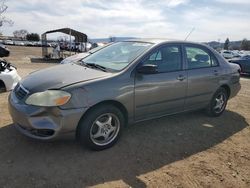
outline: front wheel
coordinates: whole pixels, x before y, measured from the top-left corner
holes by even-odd
[[[78,140],[84,145],[91,149],[96,150],[101,150],[109,148],[113,146],[118,140],[121,134],[125,122],[124,117],[122,113],[119,109],[114,106],[110,105],[100,105],[102,106],[98,106],[93,109],[88,113],[86,115],[80,122],[78,126],[77,133]]]
[[[216,92],[212,98],[208,107],[207,108],[207,112],[209,116],[216,117],[220,116],[224,111],[226,107],[227,103],[228,97],[227,91],[223,88],[219,88]]]

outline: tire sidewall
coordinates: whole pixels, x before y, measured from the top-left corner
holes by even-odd
[[[227,105],[228,97],[227,91],[223,88],[219,88],[215,93],[212,98],[209,105],[208,110],[208,114],[213,117],[217,117],[221,115],[224,112]],[[215,112],[214,108],[214,104],[215,100],[218,95],[222,94],[223,93],[226,99],[225,98],[225,103],[222,111],[218,113],[216,112]]]
[[[124,124],[125,126],[125,121],[124,116],[120,110],[116,107],[112,105],[99,105],[90,110],[80,121],[76,132],[76,136],[77,138],[80,142],[82,144],[90,149],[95,150],[101,150],[109,148],[113,146],[119,139],[123,130]],[[106,145],[102,145],[102,146],[95,144],[92,140],[90,136],[90,131],[93,124],[96,119],[103,114],[107,114],[105,113],[111,113],[115,114],[118,118],[120,122],[120,128],[118,133],[116,137],[113,141]]]

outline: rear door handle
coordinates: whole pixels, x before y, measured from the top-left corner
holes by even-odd
[[[184,75],[179,75],[177,78],[177,80],[182,81],[186,78],[185,77]]]
[[[216,76],[220,75],[219,74],[218,70],[214,70],[214,75]]]

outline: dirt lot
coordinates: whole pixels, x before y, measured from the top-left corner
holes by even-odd
[[[83,148],[73,140],[60,140],[52,142],[41,142],[28,139],[17,132],[14,128],[7,107],[8,92],[0,94],[0,187],[84,187],[88,186],[101,187],[217,187],[250,187],[250,81],[249,77],[241,78],[242,88],[238,96],[229,101],[227,109],[220,118],[209,118],[201,112],[195,112],[172,116],[145,122],[131,126],[125,130],[122,138],[118,144],[112,148],[101,152],[93,152]],[[10,47],[11,55],[8,59],[17,65],[21,77],[35,70],[54,65],[54,64],[31,63],[30,58],[41,54],[41,48],[23,47]]]

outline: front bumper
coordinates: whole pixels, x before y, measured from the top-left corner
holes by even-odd
[[[82,116],[86,110],[85,108],[73,109],[63,110],[57,107],[49,107],[51,108],[33,106],[24,104],[19,102],[15,96],[13,91],[9,96],[9,111],[15,126],[21,133],[29,137],[41,140],[50,140],[55,138],[59,136],[62,136],[68,133],[74,133],[80,120]]]

